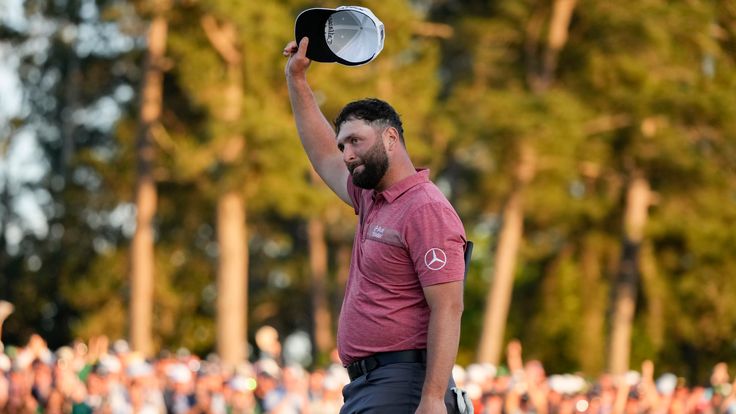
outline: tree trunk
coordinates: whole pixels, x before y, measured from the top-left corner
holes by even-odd
[[[651,198],[649,183],[644,176],[635,173],[628,185],[624,223],[624,233],[621,256],[617,278],[614,284],[613,296],[611,330],[608,367],[610,372],[614,374],[619,374],[627,372],[629,367],[632,328],[636,306],[636,300],[639,282],[639,264],[640,248]]]
[[[654,253],[654,249],[651,243],[644,243],[642,247],[640,264],[641,274],[641,281],[643,293],[647,299],[647,321],[646,328],[648,335],[651,339],[655,351],[660,351],[665,344],[665,308],[667,288],[657,269],[657,262]]]
[[[61,170],[65,181],[69,180],[70,172],[70,168],[75,151],[75,138],[76,122],[73,117],[80,105],[79,98],[82,76],[80,68],[79,58],[76,54],[72,53],[69,58],[66,77],[66,81],[64,87],[64,95],[66,103],[65,107],[62,112],[63,118],[61,129],[63,142],[61,160]]]
[[[152,170],[155,157],[155,149],[153,144],[152,129],[159,120],[162,108],[163,71],[162,64],[165,54],[168,25],[165,15],[169,4],[163,1],[150,26],[148,36],[148,48],[141,94],[142,98],[139,117],[139,126],[136,144],[137,173],[135,190],[136,218],[136,228],[131,247],[130,292],[130,314],[129,331],[131,348],[149,357],[153,351],[152,328],[154,289],[154,236],[153,221],[157,207],[157,190]]]
[[[312,282],[311,287],[311,293],[314,329],[314,336],[316,348],[316,353],[318,357],[328,356],[334,346],[334,341],[331,326],[331,316],[328,305],[326,288],[327,290],[327,248],[325,240],[325,230],[323,220],[314,217],[309,219],[308,224],[308,237],[311,278]]]
[[[328,289],[327,285],[328,269],[328,251],[326,240],[325,220],[319,216],[309,218],[307,225],[311,282],[311,296],[313,320],[313,335],[315,343],[315,353],[318,362],[323,358],[328,358],[335,345],[335,341],[332,329],[332,317],[328,300]],[[321,180],[314,169],[310,169],[310,176],[312,184],[316,184]]]
[[[602,283],[601,254],[601,239],[590,233],[584,239],[582,244],[580,261],[581,271],[581,281],[580,292],[583,303],[582,308],[581,333],[578,339],[578,346],[587,352],[580,353],[580,365],[586,374],[594,375],[601,372],[606,362],[603,356],[605,351],[605,324],[606,298]]]
[[[345,289],[349,275],[352,253],[352,245],[351,241],[342,241],[337,248],[337,256],[336,283],[337,281],[336,292],[337,292],[335,301],[337,310],[341,308],[344,297]]]
[[[246,218],[245,208],[242,195],[237,191],[230,191],[221,195],[217,204],[217,233],[219,249],[219,258],[217,276],[217,350],[225,366],[231,368],[246,359],[247,317],[247,279],[248,257]]]
[[[243,196],[242,183],[233,180],[225,189],[218,199],[218,240],[220,255],[218,264],[217,333],[217,350],[226,368],[231,369],[246,359],[247,339],[248,249],[246,222],[247,205]],[[219,157],[223,166],[238,168],[235,164],[245,151],[245,137],[239,133],[237,123],[242,118],[243,92],[242,53],[238,44],[238,34],[236,26],[230,22],[218,23],[214,16],[206,15],[202,17],[201,24],[209,41],[222,58],[226,64],[226,81],[223,93],[223,103],[215,114],[219,121],[226,125],[234,132],[223,139]],[[225,171],[232,173],[232,168]]]
[[[523,234],[523,191],[534,175],[536,163],[534,151],[530,145],[522,143],[519,148],[519,158],[515,167],[514,184],[502,212],[503,221],[495,258],[493,276],[487,298],[483,329],[478,352],[478,361],[498,364],[502,353],[505,327],[511,300],[516,259]],[[549,34],[547,40],[544,65],[539,76],[530,75],[530,86],[535,93],[544,93],[549,87],[554,73],[557,55],[566,43],[570,20],[577,0],[555,0],[550,22]],[[527,28],[529,39],[526,45],[527,53],[534,54],[541,24],[537,14],[533,14]],[[527,57],[530,66],[539,59],[532,55]],[[531,66],[526,70],[530,74],[539,73]],[[476,69],[476,75],[483,75],[482,69]]]
[[[549,30],[547,46],[544,57],[541,78],[542,83],[540,86],[542,90],[548,89],[553,79],[557,66],[559,53],[566,43],[568,37],[569,25],[577,0],[555,0],[552,13]]]
[[[528,145],[522,144],[520,156],[514,175],[515,179],[515,184],[505,205],[502,212],[503,221],[499,237],[498,245],[495,256],[491,287],[487,296],[483,327],[478,354],[478,362],[498,365],[502,353],[505,327],[511,300],[516,259],[520,245],[523,232],[523,191],[533,177],[536,164],[534,153]]]

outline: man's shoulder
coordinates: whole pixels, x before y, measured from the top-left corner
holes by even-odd
[[[442,222],[446,226],[461,229],[463,226],[461,218],[449,200],[435,184],[431,182],[427,182],[417,186],[407,194],[405,206],[400,210],[404,212],[401,220],[404,224],[405,228],[411,227],[419,223],[425,223],[429,220]]]
[[[430,204],[440,204],[450,208],[454,211],[452,205],[446,196],[435,183],[431,181],[427,181],[416,186],[411,190],[412,199],[414,206],[418,208]]]

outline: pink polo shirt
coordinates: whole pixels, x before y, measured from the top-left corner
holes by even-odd
[[[357,188],[348,178],[348,190],[359,219],[355,235],[349,276],[339,320],[337,338],[339,354],[344,365],[378,352],[426,348],[430,312],[422,290],[424,286],[464,280],[464,248],[466,239],[462,223],[451,204],[430,180],[428,170],[421,170],[381,192]]]

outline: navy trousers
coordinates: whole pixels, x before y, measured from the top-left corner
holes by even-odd
[[[413,414],[418,406],[421,398],[421,394],[426,372],[426,367],[424,363],[397,363],[380,367],[352,381],[343,388],[344,404],[339,414]],[[450,389],[455,386],[454,382],[451,378],[445,396],[445,404],[449,414],[458,413],[457,403],[454,394]]]

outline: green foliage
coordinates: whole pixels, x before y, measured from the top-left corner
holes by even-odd
[[[459,362],[474,361],[504,202],[514,183],[513,170],[525,145],[535,152],[536,174],[525,190],[525,235],[518,262],[507,336],[521,338],[527,357],[540,358],[551,371],[583,370],[590,375],[602,371],[609,295],[620,252],[626,183],[633,174],[644,174],[656,195],[646,224],[640,295],[634,329],[632,367],[649,358],[660,368],[701,380],[715,361],[733,359],[734,317],[736,220],[736,13],[729,2],[644,0],[627,4],[579,0],[549,85],[539,88],[552,8],[550,2],[465,0],[449,2],[364,2],[386,23],[386,44],[379,58],[367,65],[352,68],[314,62],[307,76],[329,120],[349,101],[373,95],[388,100],[403,116],[408,147],[416,165],[427,166],[456,206],[476,247],[466,286],[466,302]],[[228,0],[177,3],[170,13],[162,121],[155,131],[157,180],[155,330],[159,348],[187,347],[202,354],[213,350],[217,248],[214,228],[216,197],[234,188],[246,198],[250,253],[250,326],[270,323],[283,332],[310,328],[308,252],[304,224],[309,217],[322,217],[327,224],[333,310],[339,309],[338,247],[350,243],[355,217],[322,183],[315,183],[296,133],[285,87],[283,46],[292,39],[295,14],[316,2],[291,0],[252,3]],[[57,346],[77,336],[126,334],[128,251],[133,222],[134,144],[138,98],[123,99],[127,92],[140,90],[145,22],[153,12],[147,2],[101,1],[98,15],[82,17],[80,2],[26,2],[53,23],[110,25],[135,46],[82,53],[66,41],[60,26],[46,35],[0,28],[0,38],[19,52],[37,35],[49,46],[22,56],[21,73],[28,105],[16,124],[0,127],[0,131],[33,131],[43,149],[46,174],[36,182],[2,188],[1,229],[21,223],[13,202],[23,193],[42,200],[48,232],[40,237],[27,229],[15,247],[0,242],[0,293],[20,310],[5,324],[5,339],[19,342],[38,329]],[[241,53],[242,113],[234,120],[222,117],[227,105],[228,65],[206,35],[201,21],[205,15],[236,29],[236,49]],[[100,103],[114,104],[120,118],[113,128],[100,127]],[[231,161],[222,155],[232,136],[243,137],[243,150]],[[426,35],[426,23],[446,24],[453,36],[443,39]],[[340,3],[328,0],[316,6],[331,7]]]
[[[447,105],[453,123],[451,178],[460,211],[466,214],[466,225],[497,214],[510,187],[520,141],[533,144],[539,158],[539,169],[526,194],[525,242],[517,278],[507,334],[520,337],[530,355],[538,357],[555,370],[579,370],[586,353],[579,353],[581,323],[589,312],[605,312],[605,307],[585,305],[581,281],[590,276],[581,264],[585,233],[606,233],[599,257],[599,289],[605,288],[606,279],[615,274],[615,260],[622,227],[624,181],[635,169],[643,169],[658,198],[651,210],[646,234],[655,241],[656,273],[644,282],[665,291],[655,294],[647,286],[638,309],[633,366],[646,357],[669,366],[682,355],[674,351],[684,347],[721,349],[731,342],[726,332],[734,327],[727,301],[716,299],[716,292],[732,291],[728,276],[733,273],[728,246],[734,236],[728,224],[733,221],[733,141],[726,137],[733,119],[734,100],[722,100],[733,81],[733,18],[717,18],[723,14],[710,2],[671,3],[653,0],[622,7],[613,3],[581,2],[574,12],[568,42],[562,50],[553,86],[540,95],[527,85],[529,70],[535,70],[536,54],[544,46],[544,28],[536,33],[533,19],[549,15],[546,6],[522,2],[497,2],[494,7],[481,7],[473,1],[463,2],[450,13],[439,14],[456,28],[456,37],[446,45],[446,66],[451,74]],[[697,367],[689,366],[687,375],[702,376],[714,360],[708,355]],[[650,306],[658,297],[667,300],[663,316],[652,319]],[[699,312],[673,304],[697,303]],[[648,336],[664,329],[665,341]],[[493,239],[499,226],[487,228]],[[651,327],[654,319],[665,327]]]

